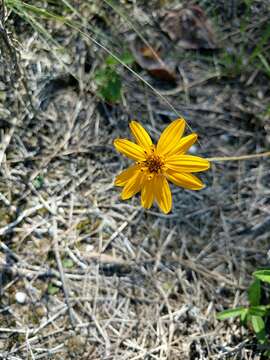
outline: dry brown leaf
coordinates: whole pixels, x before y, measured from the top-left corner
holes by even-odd
[[[216,41],[212,28],[212,26],[209,20],[206,16],[203,10],[198,6],[193,5],[187,8],[179,9],[181,10],[170,11],[166,13],[160,25],[163,31],[167,33],[171,40],[179,42],[180,46],[186,49],[214,49],[218,47]]]
[[[131,44],[131,49],[134,57],[136,61],[142,68],[146,70],[154,77],[160,80],[166,81],[174,83],[176,82],[176,77],[175,73],[160,57],[160,49],[154,49],[148,46],[142,42],[139,38],[135,38]]]

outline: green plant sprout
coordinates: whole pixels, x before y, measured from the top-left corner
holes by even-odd
[[[221,320],[225,320],[229,318],[240,317],[241,323],[245,326],[251,328],[254,332],[256,336],[258,343],[265,346],[270,345],[269,337],[266,331],[266,322],[268,317],[270,313],[270,304],[266,305],[262,305],[262,282],[270,283],[270,270],[258,270],[253,273],[255,280],[251,284],[247,290],[248,294],[249,306],[247,307],[239,307],[225,310],[221,312],[217,315],[217,319]],[[270,350],[267,350],[264,354],[265,356],[270,357]]]
[[[94,80],[98,88],[97,92],[100,97],[109,103],[114,103],[120,100],[121,98],[122,83],[121,78],[117,71],[117,67],[119,63],[116,59],[109,55],[106,58],[102,66],[95,72],[94,76]],[[120,57],[121,61],[127,65],[131,65],[134,61],[133,55],[129,52],[124,52]]]

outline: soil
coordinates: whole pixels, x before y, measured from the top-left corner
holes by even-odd
[[[192,147],[192,153],[204,157],[238,156],[269,151],[270,137],[269,41],[264,42],[269,26],[269,1],[196,1],[211,21],[217,47],[213,49],[186,49],[168,37],[160,25],[165,13],[179,8],[179,1],[120,1],[121,14],[102,1],[86,2],[79,0],[73,3],[77,13],[66,10],[63,15],[82,24],[87,37],[67,25],[41,16],[40,23],[52,38],[48,39],[18,14],[7,7],[1,35],[0,84],[0,311],[0,359],[169,359],[262,359],[252,330],[242,327],[238,318],[222,322],[216,319],[218,311],[248,304],[247,291],[254,269],[269,267],[270,199],[270,158],[262,157],[246,160],[213,162],[210,170],[199,175],[207,186],[198,193],[171,186],[173,194],[173,211],[166,216],[155,206],[149,210],[141,208],[139,195],[127,201],[120,200],[120,189],[113,185],[115,176],[130,163],[116,152],[112,144],[115,138],[132,138],[127,124],[133,119],[139,120],[155,140],[166,126],[181,114],[187,121],[187,134],[193,131],[199,134],[199,143]],[[130,47],[131,37],[141,32],[151,45],[160,44],[160,54],[175,70],[176,84],[158,79],[136,64],[130,65],[135,74],[118,64],[115,69],[122,80],[121,98],[113,104],[100,97],[94,73],[103,66],[108,55],[96,42],[100,43],[117,56]],[[35,1],[35,5],[62,14],[55,2]],[[268,292],[265,288],[264,301],[268,302]],[[184,8],[191,3],[182,1]]]

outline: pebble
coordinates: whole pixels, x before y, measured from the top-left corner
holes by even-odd
[[[259,100],[263,100],[264,98],[264,94],[260,89],[257,93],[257,96]]]
[[[27,297],[25,293],[23,292],[18,292],[15,294],[15,298],[17,302],[17,303],[22,304],[24,304],[26,301],[26,297]]]
[[[193,154],[197,153],[198,148],[197,147],[196,145],[192,145],[190,149],[189,148],[189,153]]]
[[[230,136],[227,134],[223,134],[220,136],[220,140],[224,141],[225,142],[229,142],[230,140]]]
[[[87,244],[85,247],[85,252],[88,252],[86,253],[91,252],[94,250],[94,246],[91,244]]]
[[[58,211],[61,215],[64,215],[65,213],[64,209],[61,207],[60,208],[59,206]]]

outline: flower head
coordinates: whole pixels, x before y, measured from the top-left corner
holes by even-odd
[[[178,186],[192,190],[198,190],[203,189],[204,185],[199,178],[191,173],[207,170],[210,166],[210,162],[205,159],[195,156],[185,154],[188,149],[192,146],[197,139],[197,134],[193,133],[182,138],[185,128],[185,119],[177,119],[170,124],[162,133],[158,141],[157,145],[154,145],[149,135],[146,131],[138,122],[134,121],[130,122],[130,129],[135,139],[136,143],[132,142],[127,139],[116,139],[113,144],[117,150],[129,158],[135,161],[135,164],[123,171],[116,177],[115,185],[123,187],[121,196],[123,200],[129,199],[137,193],[141,191],[141,203],[143,207],[149,209],[155,200],[160,208],[165,213],[170,212],[172,205],[172,198],[168,180]]]

